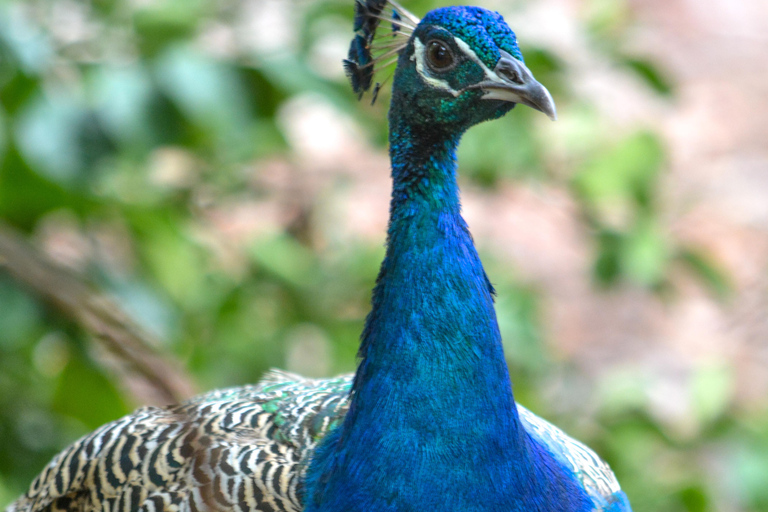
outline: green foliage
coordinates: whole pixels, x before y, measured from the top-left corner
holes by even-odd
[[[597,238],[599,255],[595,265],[595,277],[602,284],[611,284],[623,276],[645,286],[657,286],[662,283],[669,258],[667,244],[658,226],[658,211],[654,200],[657,184],[657,179],[663,160],[663,151],[657,138],[652,133],[638,133],[597,154],[586,162],[582,169],[573,179],[573,186],[584,207],[584,215],[598,232]]]
[[[658,291],[666,290],[670,285],[668,276],[674,262],[681,264],[700,277],[703,283],[719,297],[725,297],[730,289],[727,278],[717,265],[695,248],[677,244],[661,228],[661,209],[658,201],[659,177],[664,165],[664,150],[660,140],[653,133],[642,131],[595,151],[595,155],[586,158],[582,168],[572,179],[572,188],[579,198],[585,220],[592,226],[596,234],[597,255],[594,267],[594,277],[601,285],[614,285],[623,278]]]
[[[669,79],[651,62],[647,60],[639,58],[628,57],[624,59],[624,63],[629,69],[633,71],[653,89],[661,95],[666,96],[672,95],[674,89]]]
[[[10,281],[6,276],[0,275],[0,324],[4,328],[0,340],[0,459],[0,494],[6,499],[5,504],[28,485],[31,478],[62,447],[81,434],[126,413],[125,401],[103,368],[96,364],[82,349],[82,334],[72,331],[70,326],[60,319],[51,317],[48,312]]]
[[[386,141],[386,89],[373,109],[357,103],[341,75],[317,70],[318,44],[351,30],[351,0],[326,0],[290,4],[295,38],[275,49],[247,42],[258,35],[242,20],[260,1],[207,2],[195,0],[65,2],[58,0],[10,0],[0,4],[0,219],[41,240],[47,231],[81,239],[76,265],[117,298],[123,308],[163,341],[162,350],[183,362],[203,389],[254,382],[270,367],[294,368],[323,376],[351,370],[382,251],[383,232],[377,242],[343,242],[324,235],[316,205],[309,199],[290,225],[269,227],[270,219],[256,219],[245,234],[221,240],[210,233],[238,227],[216,221],[217,211],[251,201],[274,202],[269,162],[297,158],[281,118],[288,102],[309,91],[358,123],[382,149]],[[509,274],[508,264],[484,257],[499,292],[497,307],[518,399],[594,447],[610,461],[637,511],[768,510],[768,417],[764,411],[734,411],[730,401],[734,377],[726,367],[702,365],[689,380],[692,426],[682,434],[655,414],[647,379],[616,370],[589,385],[547,348],[542,292]],[[555,96],[566,132],[555,149],[542,116],[520,106],[511,117],[470,130],[461,146],[462,178],[489,189],[512,178],[565,182],[554,161],[564,160],[576,172],[568,182],[593,239],[595,280],[605,286],[633,285],[663,292],[671,287],[669,275],[683,266],[720,297],[726,297],[731,285],[717,264],[694,247],[681,246],[663,227],[658,184],[668,156],[659,136],[650,129],[614,138],[593,108],[576,94],[569,82],[568,60],[547,47],[526,47],[526,63]],[[139,405],[78,328],[42,304],[0,270],[0,508],[12,500],[57,451],[77,437]],[[650,61],[615,50],[632,22],[628,3],[596,0],[587,4],[587,28],[607,61],[636,74],[651,90],[665,97],[674,92],[670,80]],[[551,382],[557,374],[565,387],[583,385],[593,404],[551,405]],[[83,33],[61,27],[63,11],[83,22]],[[437,0],[415,0],[407,6],[418,13],[437,6]],[[585,410],[595,411],[595,423],[576,423]],[[290,173],[283,181],[297,183],[307,177]],[[316,359],[309,364],[298,356],[306,352]]]

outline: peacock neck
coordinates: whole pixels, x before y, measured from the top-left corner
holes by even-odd
[[[350,452],[359,444],[378,470],[397,471],[405,476],[388,485],[406,487],[397,493],[413,497],[424,489],[446,493],[459,501],[470,499],[462,489],[476,479],[504,480],[510,473],[510,459],[524,467],[530,456],[515,406],[493,304],[493,290],[485,274],[460,208],[456,174],[455,152],[461,134],[440,137],[415,133],[409,125],[395,124],[391,127],[390,143],[393,183],[387,249],[374,292],[359,354],[361,359],[353,386],[350,409],[339,435],[339,446]],[[476,505],[467,505],[456,510],[475,510]],[[434,461],[462,461],[445,465]]]
[[[450,502],[452,510],[463,512],[581,510],[573,507],[552,508],[570,488],[559,484],[558,469],[524,431],[516,410],[493,305],[493,290],[485,274],[466,224],[461,216],[456,174],[455,152],[461,134],[440,134],[436,131],[420,132],[402,121],[393,122],[391,115],[390,149],[393,181],[387,248],[372,299],[372,309],[366,321],[348,411],[342,424],[329,433],[313,454],[306,478],[307,512],[441,510]]]
[[[456,175],[456,149],[462,133],[418,132],[397,116],[390,129],[390,149],[393,183],[386,255],[373,293],[372,308],[363,333],[360,353],[361,361],[353,388],[351,404],[356,413],[382,414],[381,404],[386,402],[393,410],[385,413],[391,422],[424,434],[423,443],[431,430],[457,446],[464,437],[475,451],[479,440],[484,436],[495,443],[513,443],[505,448],[516,449],[518,420],[493,304],[493,290],[486,276],[461,212]]]

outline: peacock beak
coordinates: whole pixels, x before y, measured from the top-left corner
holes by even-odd
[[[501,56],[492,73],[483,81],[472,87],[479,88],[485,92],[483,99],[493,99],[523,104],[542,112],[554,121],[557,117],[555,104],[548,90],[535,79],[530,71],[523,63],[501,49]]]

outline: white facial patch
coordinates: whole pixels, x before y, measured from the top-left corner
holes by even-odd
[[[410,59],[415,61],[417,71],[423,80],[433,87],[448,92],[456,98],[461,92],[453,89],[447,81],[436,78],[430,75],[428,70],[425,65],[424,61],[426,52],[425,47],[418,38],[414,38],[414,52]]]

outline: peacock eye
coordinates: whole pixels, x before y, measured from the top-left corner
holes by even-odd
[[[434,39],[428,43],[426,52],[428,64],[436,71],[444,71],[452,67],[455,61],[452,51],[443,43]]]

